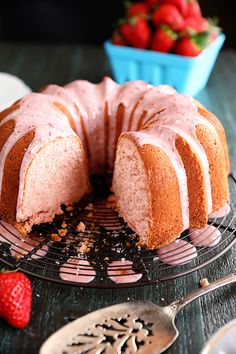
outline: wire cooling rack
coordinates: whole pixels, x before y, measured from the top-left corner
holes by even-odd
[[[45,280],[77,286],[95,287],[99,288],[141,286],[172,279],[183,276],[205,266],[220,257],[233,246],[236,240],[236,210],[231,202],[231,212],[225,217],[209,220],[209,226],[213,226],[221,232],[221,237],[219,243],[207,244],[202,247],[193,248],[188,232],[181,234],[181,240],[188,242],[187,247],[192,248],[188,253],[188,262],[186,262],[186,244],[180,242],[175,252],[175,260],[174,264],[163,263],[163,258],[159,257],[157,250],[147,250],[138,246],[138,237],[117,214],[112,208],[108,201],[110,176],[104,179],[94,177],[93,182],[96,193],[88,199],[80,202],[74,209],[64,207],[64,214],[56,217],[53,223],[45,224],[34,229],[30,236],[25,239],[10,225],[0,220],[0,259],[4,264],[13,269],[18,269],[26,273]],[[231,201],[236,200],[236,178],[231,174],[229,178]],[[202,239],[207,236],[199,235]],[[164,255],[168,256],[168,249]]]

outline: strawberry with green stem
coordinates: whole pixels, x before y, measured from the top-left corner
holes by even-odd
[[[210,43],[210,37],[208,32],[202,32],[204,33],[197,34],[190,37],[188,36],[184,37],[177,42],[175,51],[176,53],[177,54],[185,56],[194,57],[200,54]]]
[[[155,51],[164,52],[168,52],[172,50],[175,44],[178,37],[177,33],[173,32],[170,27],[166,25],[159,25],[161,26],[157,29],[152,38],[150,48]]]
[[[112,36],[112,43],[116,45],[123,46],[125,46],[127,43],[118,31],[115,31]]]
[[[144,49],[147,47],[150,39],[151,33],[151,31],[147,21],[143,18],[137,16],[130,19],[127,19],[121,22],[119,29],[120,32],[123,37],[128,43],[130,45],[137,48]]]
[[[127,11],[127,15],[129,18],[133,17],[138,16],[146,18],[148,14],[148,8],[145,2],[141,2],[133,3],[127,2],[126,5]]]
[[[30,280],[23,274],[20,272],[9,271],[5,272],[0,272],[0,317],[7,321],[11,326],[18,328],[24,328],[28,323],[30,318],[32,299],[32,292]]]
[[[187,33],[191,35],[199,33],[208,31],[209,27],[209,24],[207,19],[203,17],[187,17],[184,22],[184,26],[183,27],[182,32]]]

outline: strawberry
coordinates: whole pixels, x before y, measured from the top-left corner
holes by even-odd
[[[128,3],[127,12],[128,17],[140,16],[145,18],[148,14],[148,9],[147,5],[143,2],[139,2],[135,3]]]
[[[187,32],[191,34],[199,33],[208,31],[209,27],[209,24],[206,18],[202,17],[187,17],[184,22],[184,25],[182,30],[183,32]]]
[[[184,17],[186,16],[188,8],[188,5],[187,0],[161,0],[161,4],[171,4],[175,6],[178,10],[180,14]]]
[[[159,4],[160,0],[145,0],[146,5],[149,10],[153,9],[153,8]]]
[[[121,35],[118,31],[115,31],[113,34],[112,39],[112,43],[116,45],[125,46],[127,44],[123,37]]]
[[[132,18],[127,20],[123,23],[120,26],[120,32],[124,39],[132,46],[137,48],[144,49],[146,48],[149,42],[151,34],[151,31],[147,22],[145,19],[138,17],[134,17]]]
[[[162,4],[154,11],[152,19],[155,26],[160,26],[158,25],[164,24],[168,25],[173,31],[178,31],[182,29],[184,24],[184,21],[182,16],[177,9],[173,4]]]
[[[188,0],[188,4],[187,9],[186,17],[202,17],[202,14],[201,9],[197,0]]]
[[[204,33],[197,34],[191,37],[184,37],[178,41],[176,47],[175,51],[176,53],[177,54],[185,56],[194,57],[198,55],[209,45],[210,41],[209,34],[206,32],[202,32]]]
[[[31,310],[32,296],[31,284],[28,278],[23,274],[19,272],[0,272],[0,317],[6,320],[11,326],[18,328],[23,328],[28,324],[30,317]]]
[[[174,46],[178,37],[176,33],[171,30],[169,26],[165,25],[161,25],[156,31],[153,36],[151,42],[151,49],[156,51],[163,52],[169,52]]]

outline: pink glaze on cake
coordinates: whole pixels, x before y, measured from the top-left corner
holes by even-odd
[[[199,114],[191,98],[177,93],[172,90],[168,90],[166,95],[166,90],[164,90],[165,94],[162,93],[163,85],[154,90],[148,91],[146,94],[148,101],[144,100],[144,107],[139,106],[138,109],[143,110],[146,104],[149,107],[148,114],[144,119],[143,126],[156,121],[151,127],[145,130],[145,141],[138,140],[142,145],[146,143],[146,132],[149,137],[149,143],[155,145],[155,140],[162,140],[163,144],[167,144],[170,140],[172,146],[174,146],[177,135],[185,139],[195,151],[201,162],[204,168],[207,197],[208,207],[208,213],[211,213],[212,209],[211,182],[210,184],[209,166],[206,154],[203,148],[197,138],[196,133],[196,127],[199,123],[205,125],[216,134],[215,128]],[[171,138],[160,131],[161,127],[165,127],[173,132]],[[154,91],[157,94],[159,88],[158,101],[153,94]],[[150,117],[153,117],[152,121],[149,121]],[[176,155],[176,149],[175,152],[170,155]],[[134,134],[140,133],[139,131]],[[180,189],[181,187],[181,181],[180,183]]]
[[[189,243],[181,239],[179,239],[170,244],[159,249],[158,250],[158,255],[160,260],[164,263],[171,265],[180,265],[185,264],[193,260],[197,255],[197,251],[195,247]]]
[[[0,151],[0,194],[2,189],[4,167],[9,153],[19,140],[30,131],[36,131],[33,140],[26,149],[20,169],[19,178],[19,188],[16,211],[16,223],[25,227],[26,231],[30,231],[32,225],[52,220],[55,214],[60,214],[60,204],[72,204],[77,201],[86,193],[90,191],[87,169],[87,164],[90,173],[99,173],[113,170],[117,139],[126,131],[136,140],[140,148],[147,143],[158,147],[165,152],[171,161],[178,181],[181,203],[183,231],[189,227],[189,208],[186,173],[180,157],[175,147],[176,138],[180,136],[189,144],[202,164],[204,177],[204,186],[207,196],[207,211],[211,216],[212,208],[211,185],[207,155],[197,137],[196,126],[202,125],[208,128],[219,141],[214,125],[201,116],[196,105],[191,98],[179,94],[173,89],[164,85],[153,87],[141,81],[128,82],[120,86],[107,77],[101,83],[95,84],[81,80],[75,81],[61,88],[55,84],[47,87],[40,93],[32,93],[27,95],[21,100],[17,109],[11,111],[0,122],[0,127],[11,120],[15,122],[14,130]],[[47,156],[48,166],[45,166],[43,157],[46,150]],[[63,106],[69,114],[70,118],[63,110]],[[50,179],[46,176],[50,168]]]
[[[133,262],[132,262],[128,260],[123,259],[115,261],[114,261],[110,263],[107,269],[107,273],[109,277],[113,282],[122,284],[123,283],[130,283],[137,282],[142,276],[142,274],[135,273],[132,268]]]
[[[220,230],[211,225],[209,225],[204,228],[200,229],[195,229],[189,230],[189,238],[194,246],[199,247],[212,247],[216,245],[220,242],[221,238],[221,234]]]
[[[209,218],[213,219],[217,218],[221,218],[227,216],[230,212],[231,209],[229,204],[227,202],[220,210],[213,212],[212,211],[209,215]]]
[[[64,265],[62,265],[59,271],[59,275],[61,279],[66,281],[84,283],[88,283],[92,281],[95,277],[96,276],[96,272],[95,271],[87,260],[82,260],[74,258],[70,258]]]
[[[188,229],[189,225],[189,210],[188,195],[187,180],[184,166],[182,161],[175,146],[176,134],[171,130],[167,127],[163,126],[156,126],[155,131],[147,129],[136,133],[128,133],[137,141],[139,145],[150,144],[158,147],[162,149],[166,154],[170,160],[175,170],[175,172],[179,182],[180,196],[182,209],[183,227],[182,231]]]

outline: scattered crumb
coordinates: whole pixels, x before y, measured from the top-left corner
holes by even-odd
[[[67,206],[66,211],[70,211],[74,210],[74,207],[72,206]]]
[[[67,225],[64,221],[61,225],[62,228],[66,228],[67,226]]]
[[[87,215],[87,217],[93,217],[93,213],[91,212],[90,211]]]
[[[61,229],[57,231],[59,232],[58,233],[60,237],[65,237],[67,234],[67,229]]]
[[[86,225],[82,222],[80,222],[77,226],[77,231],[80,232],[84,232],[86,228]]]
[[[88,249],[88,245],[85,243],[83,243],[79,249],[79,252],[86,252],[90,249]]]
[[[56,242],[60,242],[61,241],[61,237],[57,234],[51,234],[51,239]]]
[[[94,209],[94,205],[91,203],[89,203],[85,208],[85,210],[93,210]]]
[[[107,261],[109,260],[109,257],[105,257],[104,260]]]
[[[19,253],[17,252],[12,252],[13,257],[18,260],[19,258],[20,260],[23,256]]]
[[[200,286],[203,287],[210,285],[209,284],[209,282],[207,278],[204,278],[200,280]]]

